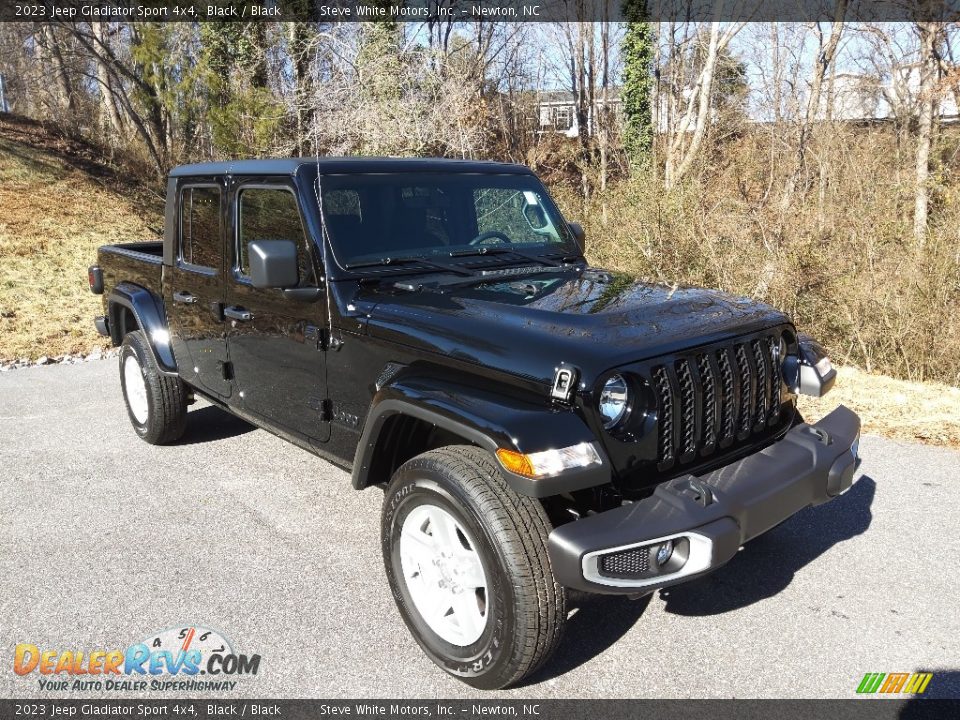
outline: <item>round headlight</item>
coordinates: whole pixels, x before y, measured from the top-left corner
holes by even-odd
[[[614,375],[606,381],[600,394],[598,406],[602,419],[604,428],[608,430],[613,428],[625,418],[629,407],[629,390],[626,380],[620,375]]]

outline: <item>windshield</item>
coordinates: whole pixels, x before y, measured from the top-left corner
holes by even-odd
[[[325,176],[321,182],[322,209],[333,252],[342,267],[415,257],[453,257],[466,256],[495,248],[515,250],[527,255],[580,254],[569,229],[541,183],[534,176],[440,173],[397,174],[360,174]]]

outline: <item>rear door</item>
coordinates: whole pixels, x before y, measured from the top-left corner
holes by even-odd
[[[176,252],[172,266],[165,268],[164,287],[165,304],[168,309],[171,338],[180,375],[185,381],[201,390],[223,399],[230,397],[232,388],[228,372],[225,328],[223,320],[224,227],[226,218],[226,188],[222,180],[215,178],[190,178],[181,182],[177,190],[177,209]]]
[[[311,303],[289,298],[279,289],[254,288],[250,281],[247,246],[254,240],[292,240],[298,248],[299,288],[317,287],[321,274],[314,255],[295,186],[290,178],[236,178],[231,184],[232,221],[229,266],[225,301],[228,318],[228,349],[240,406],[245,411],[256,415],[275,428],[298,435],[315,442],[324,442],[329,438],[330,424],[326,411],[325,354],[318,346],[328,324],[325,292]]]

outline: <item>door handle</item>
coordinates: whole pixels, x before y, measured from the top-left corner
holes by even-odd
[[[189,292],[183,291],[178,291],[173,293],[173,301],[177,303],[192,304],[197,302],[197,298]]]
[[[224,309],[223,313],[225,317],[238,321],[244,322],[251,321],[254,317],[252,313],[240,307],[232,306]]]

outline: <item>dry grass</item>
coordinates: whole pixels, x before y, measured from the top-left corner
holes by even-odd
[[[123,184],[123,177],[98,162],[93,149],[49,134],[35,124],[0,116],[0,256],[4,265],[0,283],[0,361],[87,352],[106,345],[93,328],[92,318],[101,312],[101,299],[88,291],[85,268],[94,260],[98,245],[154,236],[149,226],[162,226],[162,203]],[[960,447],[960,389],[944,385],[898,380],[843,367],[835,389],[820,401],[801,397],[801,408],[807,420],[815,420],[841,403],[860,413],[865,431],[908,440]],[[623,228],[604,237],[595,214],[592,219],[591,252],[595,263],[666,276],[690,259],[671,255],[666,225],[647,225],[646,232],[633,235],[635,245],[626,242]],[[611,193],[610,216],[632,220],[645,199],[628,193]],[[705,261],[701,281],[720,280],[710,272],[712,263]],[[671,199],[660,198],[661,210],[670,208]],[[733,259],[738,255],[731,246],[726,250]],[[696,274],[698,269],[687,266],[688,274]],[[663,222],[673,213],[667,212],[660,216]],[[711,245],[703,249],[721,250]]]
[[[863,432],[930,444],[960,447],[960,388],[930,382],[922,383],[899,380],[884,376],[871,375],[852,367],[839,368],[837,382],[832,391],[820,399],[800,396],[799,406],[807,422],[816,421],[842,403],[859,414],[863,425]]]
[[[147,226],[162,223],[161,215],[144,212],[143,202],[116,191],[108,167],[98,176],[90,172],[89,161],[78,157],[68,141],[46,135],[40,127],[11,122],[7,116],[0,120],[0,256],[4,266],[0,283],[0,360],[85,353],[105,344],[93,327],[92,318],[101,312],[101,298],[90,293],[85,270],[95,260],[97,246],[154,236]]]

